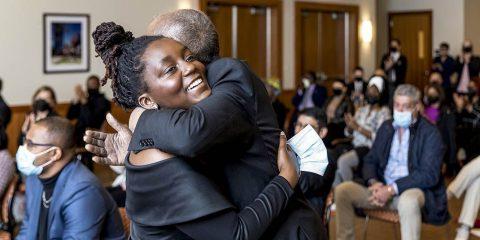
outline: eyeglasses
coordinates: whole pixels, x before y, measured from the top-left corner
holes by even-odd
[[[25,136],[23,139],[23,141],[27,148],[30,148],[38,146],[49,147],[53,147],[56,145],[52,144],[40,143],[36,143],[31,140],[26,138]]]
[[[295,127],[297,127],[301,129],[303,129],[310,124],[303,124],[299,122],[298,121],[295,125]],[[313,125],[309,125],[317,132],[319,131],[319,126]]]

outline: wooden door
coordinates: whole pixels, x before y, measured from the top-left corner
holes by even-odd
[[[389,39],[398,39],[401,43],[402,53],[406,56],[408,64],[406,78],[406,82],[414,85],[422,89],[427,84],[428,80],[427,74],[431,66],[432,56],[432,33],[431,12],[403,12],[401,13],[389,13]]]
[[[357,32],[358,18],[358,7],[350,5],[338,5],[318,3],[302,2],[296,2],[296,17],[296,83],[300,80],[301,75],[309,71],[320,72],[324,73],[330,78],[340,78],[347,79],[354,68],[358,63],[358,36]]]
[[[232,57],[246,61],[249,66],[260,78],[277,77],[281,78],[281,46],[281,1],[273,0],[202,0],[201,3],[202,8],[210,18],[217,29],[219,35],[220,49],[220,56],[225,57]]]

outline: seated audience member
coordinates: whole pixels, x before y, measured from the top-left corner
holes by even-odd
[[[48,117],[34,123],[27,132],[24,145],[20,146],[17,153],[17,162],[19,170],[27,176],[26,185],[26,214],[17,239],[125,239],[123,228],[117,207],[112,199],[95,176],[75,159],[74,144],[74,128],[67,119],[56,117]]]
[[[104,121],[106,115],[110,110],[110,103],[103,94],[99,92],[100,86],[100,80],[97,76],[93,75],[87,79],[86,88],[87,86],[87,92],[83,91],[80,85],[76,86],[75,91],[75,97],[68,111],[67,116],[68,119],[77,119],[75,127],[75,136],[76,143],[79,147],[84,145],[83,136],[87,128],[100,129]]]
[[[424,102],[424,107],[422,115],[433,124],[437,126],[442,136],[443,141],[446,147],[446,150],[443,161],[445,165],[446,175],[451,175],[459,171],[456,159],[456,149],[455,134],[456,122],[454,113],[445,103],[445,95],[442,87],[438,84],[431,84],[425,87],[423,102]]]
[[[341,143],[345,139],[344,128],[346,127],[344,117],[347,113],[354,114],[354,108],[352,103],[350,99],[347,95],[347,87],[345,82],[340,79],[336,79],[332,85],[333,96],[329,97],[323,109],[326,112],[328,125],[329,134],[326,139],[326,145],[329,147],[333,147]]]
[[[441,167],[444,151],[444,145],[438,129],[419,114],[421,106],[421,93],[417,88],[411,85],[399,85],[394,94],[394,109],[393,120],[385,121],[380,128],[370,151],[364,159],[363,176],[369,187],[364,186],[354,182],[344,182],[335,188],[336,220],[337,239],[354,239],[354,208],[371,209],[396,209],[400,215],[401,238],[415,240],[420,239],[422,218],[424,222],[439,225],[446,223],[450,217],[448,212],[446,192],[443,179],[441,175]]]
[[[15,160],[10,154],[8,150],[8,146],[7,135],[4,128],[0,128],[0,197],[4,195],[3,194],[9,183],[12,177],[15,172]]]
[[[351,82],[347,84],[347,88],[348,88],[347,94],[351,99],[353,103],[356,108],[362,105],[364,99],[364,95],[366,91],[367,87],[367,83],[365,82],[364,75],[364,71],[362,67],[358,66],[354,68],[353,74],[353,78]]]
[[[57,102],[56,101],[56,95],[53,89],[49,86],[43,86],[37,89],[32,98],[32,111],[27,113],[25,117],[25,120],[23,124],[21,129],[21,133],[18,140],[18,144],[21,145],[23,144],[23,140],[26,134],[30,127],[34,122],[44,118],[48,116],[48,117],[53,116],[58,116],[56,109]]]
[[[4,97],[0,95],[0,126],[6,129],[11,119],[11,110],[3,98]],[[3,82],[1,78],[0,79],[0,91],[4,90],[3,89]]]
[[[479,97],[477,94],[477,88],[474,82],[472,80],[468,85],[468,93],[454,93],[453,97],[456,109],[457,141],[457,149],[463,149],[465,153],[464,156],[458,156],[461,162],[470,160],[480,154],[478,143],[480,139],[480,110]]]
[[[323,176],[310,172],[301,172],[299,184],[311,207],[315,209],[319,215],[323,218],[326,200],[329,193],[334,179],[336,166],[336,159],[332,151],[328,149],[328,166]],[[295,134],[299,133],[302,129],[308,125],[311,125],[316,131],[322,139],[326,137],[328,133],[326,114],[321,108],[309,108],[300,112],[295,128]]]
[[[462,168],[462,169],[456,177],[450,184],[447,189],[447,195],[450,200],[453,197],[460,199],[460,198],[465,191],[465,197],[458,221],[460,225],[457,231],[455,240],[469,240],[470,230],[474,225],[480,205],[480,156],[478,156]]]
[[[278,124],[280,128],[284,128],[285,126],[285,121],[287,116],[288,110],[286,107],[278,98],[281,92],[280,80],[277,78],[268,78],[264,83],[269,97],[270,97],[272,104],[272,106],[275,112],[277,118]]]
[[[363,157],[367,154],[375,139],[378,130],[383,123],[385,121],[391,118],[391,114],[389,109],[386,105],[386,101],[382,100],[383,96],[385,83],[383,78],[379,77],[374,77],[370,79],[367,90],[366,105],[357,110],[353,118],[351,114],[347,113],[345,117],[346,127],[345,132],[347,136],[353,136],[352,144],[354,149],[343,154],[339,158],[337,162],[338,167],[335,178],[334,186],[336,186],[342,182],[347,181],[352,181],[354,178],[354,170],[361,169]]]
[[[317,107],[322,108],[327,98],[327,90],[324,86],[319,83],[323,79],[318,79],[316,73],[311,70],[303,75],[300,83],[297,88],[296,95],[292,99],[292,103],[294,107],[290,115],[289,124],[287,131],[287,135],[290,137],[294,135],[294,125],[296,121],[298,116],[298,112],[303,110],[307,108]]]

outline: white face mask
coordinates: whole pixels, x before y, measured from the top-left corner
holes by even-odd
[[[400,127],[405,128],[409,127],[412,122],[412,112],[410,111],[404,111],[402,112],[395,110],[394,111],[393,117],[394,119],[393,125],[397,127]]]
[[[308,88],[311,84],[310,80],[307,78],[302,78],[302,82],[305,88]]]
[[[41,174],[44,168],[45,167],[49,165],[53,162],[53,159],[52,159],[45,163],[39,166],[34,166],[34,161],[40,156],[50,151],[56,147],[52,147],[46,150],[36,154],[32,153],[27,149],[25,145],[23,145],[18,148],[18,150],[16,154],[16,159],[18,168],[23,174],[27,176],[32,175],[37,175]]]

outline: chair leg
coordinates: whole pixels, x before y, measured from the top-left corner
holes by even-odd
[[[394,238],[396,240],[398,240],[397,229],[397,224],[391,224],[393,228]]]
[[[368,228],[369,220],[370,219],[368,215],[365,218],[364,226],[363,231],[363,240],[366,240],[367,238],[367,232]]]

